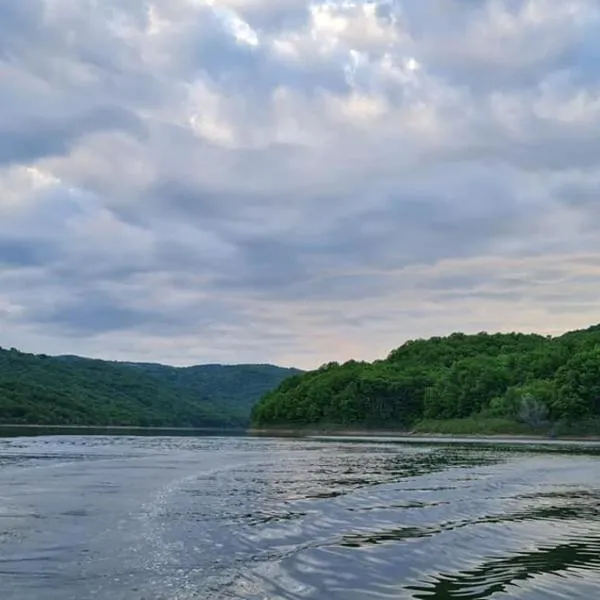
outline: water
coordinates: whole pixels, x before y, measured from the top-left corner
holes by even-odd
[[[65,436],[0,438],[0,597],[4,600],[212,600],[262,600],[451,599],[515,598],[532,600],[594,598],[600,593],[600,450],[591,446],[406,443],[218,437]]]

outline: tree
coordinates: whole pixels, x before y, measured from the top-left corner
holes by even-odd
[[[550,420],[576,420],[600,414],[600,325],[556,337],[517,333],[469,335],[458,333],[445,337],[409,341],[389,353],[388,357],[370,364],[351,361],[344,364],[328,363],[317,370],[300,375],[284,382],[260,401],[253,413],[253,422],[261,425],[299,423],[304,425],[337,424],[342,425],[406,427],[421,419],[453,419],[487,415],[521,422],[536,428],[544,426]]]

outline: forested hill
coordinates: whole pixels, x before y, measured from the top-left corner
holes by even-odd
[[[259,398],[286,378],[300,372],[271,365],[202,365],[184,368],[144,363],[122,363],[88,359],[74,356],[53,357],[29,354],[0,348],[0,423],[155,426],[166,427],[243,427],[248,424],[251,407]]]
[[[266,395],[253,409],[252,421],[255,427],[340,426],[378,428],[410,428],[424,419],[437,420],[474,418],[503,419],[537,426],[543,423],[570,422],[600,415],[600,325],[585,330],[575,331],[553,338],[531,334],[488,334],[466,335],[458,333],[445,337],[411,341],[392,351],[386,359],[371,363],[351,361],[343,364],[329,363],[316,370],[287,379]]]

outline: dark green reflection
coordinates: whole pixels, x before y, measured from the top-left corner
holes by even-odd
[[[414,599],[441,600],[459,599],[464,600],[476,600],[489,598],[494,594],[507,591],[509,587],[541,574],[551,574],[560,575],[570,568],[600,572],[600,537],[590,536],[579,540],[533,551],[520,553],[510,557],[484,562],[479,568],[454,574],[438,574],[434,583],[411,586],[405,588],[415,592]]]

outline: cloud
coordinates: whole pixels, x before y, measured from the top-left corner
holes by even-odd
[[[175,363],[263,361],[309,367],[331,360],[381,357],[408,338],[462,331],[521,329],[555,333],[597,321],[596,292],[600,283],[600,170],[599,166],[600,82],[598,67],[600,10],[594,0],[449,0],[335,0],[167,0],[141,1],[40,0],[0,5],[0,337],[0,344],[45,353],[79,353],[107,358]]]

